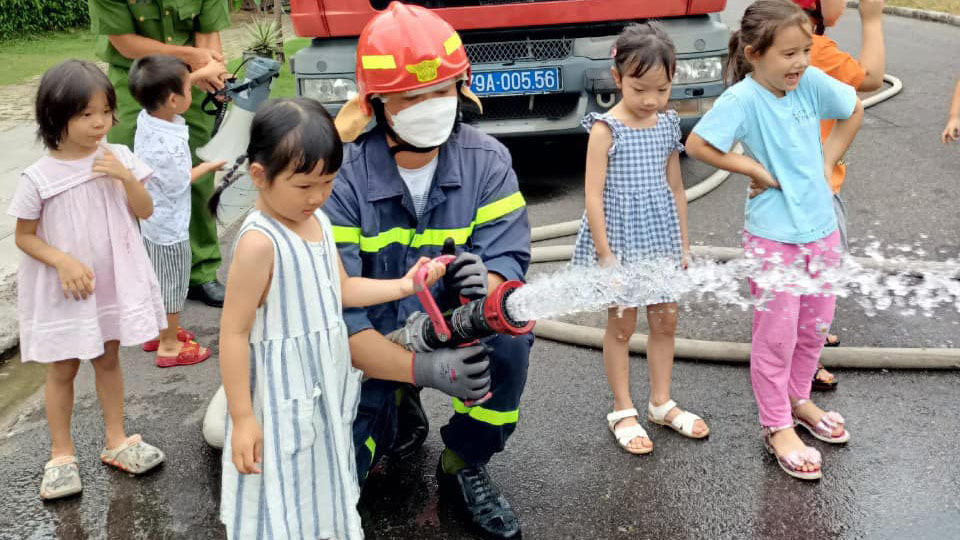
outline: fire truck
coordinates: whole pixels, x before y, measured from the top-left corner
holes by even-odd
[[[618,33],[631,22],[657,19],[675,43],[678,61],[669,107],[679,112],[684,133],[688,132],[723,90],[722,67],[726,59],[729,30],[718,18],[727,0],[417,0],[405,2],[433,9],[457,29],[473,66],[472,90],[483,100],[483,115],[466,114],[463,120],[497,137],[583,133],[579,121],[586,113],[606,111],[618,101],[619,95],[610,73],[612,47]],[[290,0],[291,20],[297,36],[312,38],[311,44],[295,54],[290,63],[299,95],[321,101],[333,115],[357,92],[354,69],[357,38],[365,25],[379,10],[385,9],[390,0]]]

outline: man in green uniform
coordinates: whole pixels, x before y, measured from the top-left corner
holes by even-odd
[[[211,76],[200,81],[193,90],[193,104],[183,116],[189,128],[189,143],[195,164],[199,162],[194,150],[207,143],[211,137],[213,117],[202,112],[201,106],[205,93],[221,88],[226,74],[219,33],[230,26],[228,0],[88,0],[92,32],[99,35],[97,55],[109,64],[108,76],[116,89],[118,123],[109,134],[110,142],[133,146],[136,120],[140,107],[129,92],[128,81],[129,69],[134,59],[153,54],[166,54],[180,58],[194,71],[206,67],[213,61],[222,69],[211,69]],[[219,307],[223,304],[224,286],[215,278],[221,259],[215,219],[205,207],[214,189],[214,178],[211,174],[193,182],[190,233],[192,256],[189,297]]]

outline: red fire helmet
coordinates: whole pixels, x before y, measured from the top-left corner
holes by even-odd
[[[410,91],[435,85],[465,75],[467,86],[470,82],[471,66],[460,37],[450,24],[433,12],[420,6],[404,4],[394,1],[383,11],[370,20],[359,35],[356,56],[356,72],[360,109],[366,116],[371,114],[369,99],[372,95],[385,93]]]

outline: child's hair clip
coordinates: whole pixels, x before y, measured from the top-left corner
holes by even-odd
[[[617,54],[617,50],[616,46],[613,46],[611,50],[611,58],[615,58]]]

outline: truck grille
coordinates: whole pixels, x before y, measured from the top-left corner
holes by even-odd
[[[518,60],[555,60],[567,58],[573,54],[573,39],[555,39],[529,40],[476,43],[465,44],[466,52],[472,64],[512,62]]]
[[[491,97],[481,98],[484,111],[481,117],[465,110],[463,120],[468,123],[476,123],[480,121],[489,121],[540,118],[555,120],[565,118],[576,111],[580,95],[576,93],[558,93],[550,94]]]

